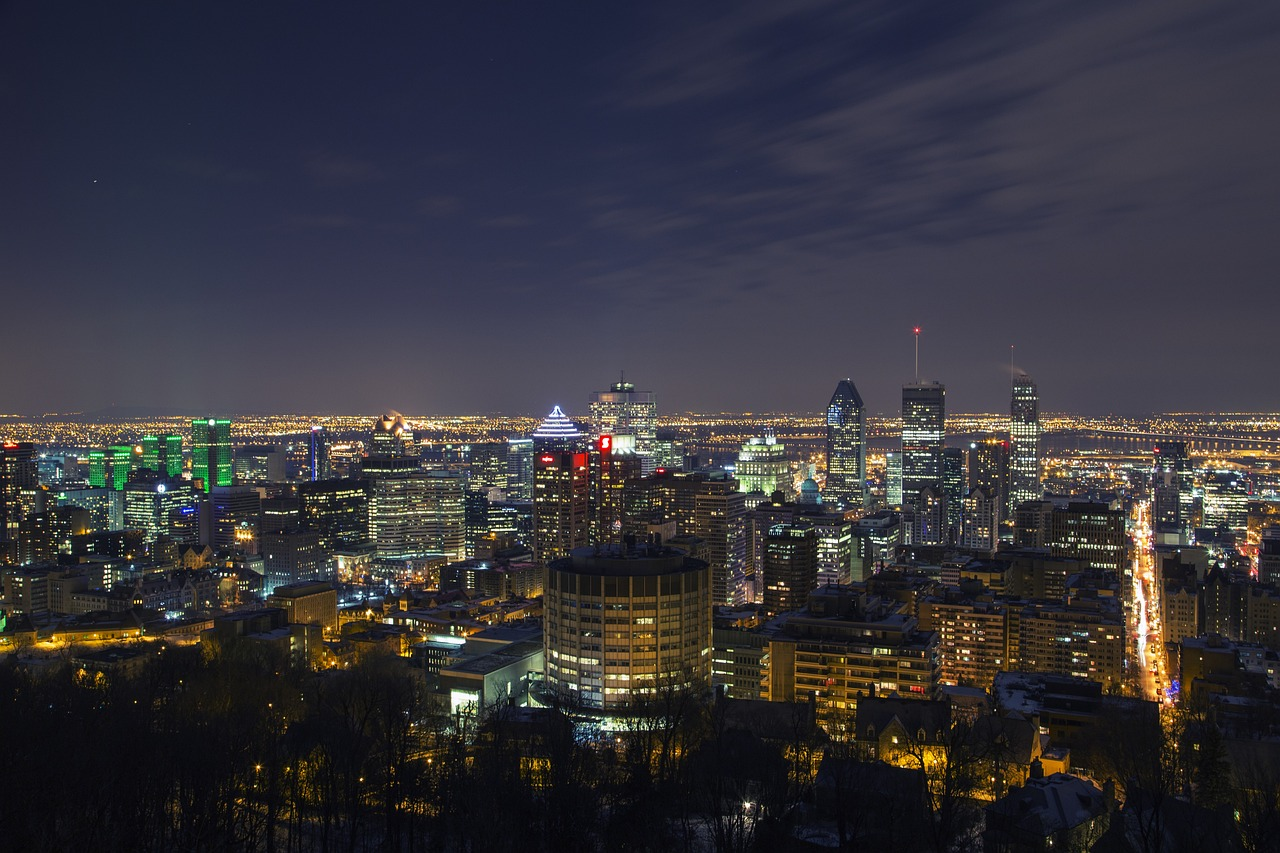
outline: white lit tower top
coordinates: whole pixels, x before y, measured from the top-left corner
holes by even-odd
[[[557,404],[531,435],[536,448],[574,449],[582,443],[583,435],[574,422],[564,414]]]
[[[590,400],[590,414],[592,437],[597,438],[602,435],[634,435],[636,452],[643,456],[651,455],[656,437],[656,395],[650,391],[637,391],[634,384],[625,380],[624,375],[606,391],[592,392]]]

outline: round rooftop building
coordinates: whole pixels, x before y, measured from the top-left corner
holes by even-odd
[[[711,572],[709,563],[690,557],[681,550],[653,545],[633,547],[575,549],[569,557],[548,563],[544,602],[544,634],[547,690],[574,704],[608,710],[624,708],[666,689],[702,692],[710,686],[712,631]]]

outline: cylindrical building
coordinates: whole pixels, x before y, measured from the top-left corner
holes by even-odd
[[[664,690],[705,691],[710,685],[712,632],[711,565],[672,548],[643,544],[610,549],[581,548],[548,565],[544,598],[546,679],[548,690],[575,704],[608,710],[624,707]]]

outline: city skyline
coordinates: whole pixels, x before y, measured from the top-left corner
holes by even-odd
[[[659,411],[820,410],[836,378],[853,377],[871,412],[888,412],[912,371],[911,328],[922,326],[921,375],[947,384],[953,411],[1001,411],[1007,406],[1008,347],[1041,387],[1043,410],[1089,413],[1280,410],[1280,363],[1267,357],[1266,336],[1239,321],[1268,300],[1280,251],[1269,232],[1280,190],[1269,141],[1276,137],[1280,8],[1218,2],[1145,5],[1051,2],[997,8],[812,0],[800,6],[757,1],[725,7],[544,5],[507,9],[407,5],[356,16],[340,5],[175,7],[8,5],[0,14],[0,104],[13,124],[0,163],[0,274],[7,324],[0,355],[11,368],[0,381],[0,410],[32,413],[140,406],[211,411],[542,412],[553,402],[575,409],[620,371],[657,395]],[[1186,346],[1152,346],[1152,339],[1186,326]],[[821,370],[794,371],[794,352]]]

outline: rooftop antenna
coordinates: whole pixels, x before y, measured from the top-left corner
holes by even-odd
[[[921,329],[917,325],[913,330],[915,341],[915,382],[919,384],[919,340]]]
[[[1010,348],[1011,386],[1012,388],[1016,374],[1014,351],[1014,345],[1010,344]]]

